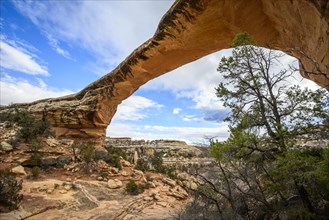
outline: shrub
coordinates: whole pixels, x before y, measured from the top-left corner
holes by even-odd
[[[31,174],[34,179],[38,178],[40,174],[40,168],[38,166],[34,166],[31,171]]]
[[[120,157],[118,155],[114,154],[110,155],[112,154],[108,154],[106,160],[105,158],[105,162],[121,170],[122,168],[120,161]]]
[[[82,157],[83,160],[88,164],[92,161],[94,160],[95,152],[94,143],[90,141],[86,143],[82,143],[78,144],[80,145],[80,153]]]
[[[30,142],[35,139],[39,136],[46,134],[44,133],[50,134],[50,126],[48,121],[44,120],[37,121],[33,118],[30,116],[28,114],[24,120],[19,122],[21,128],[19,131],[19,136],[25,140],[26,142]]]
[[[149,163],[148,160],[142,158],[138,159],[136,167],[136,169],[143,171],[143,172],[146,171],[150,170],[151,167],[156,171],[160,173],[162,173],[173,179],[177,179],[178,178],[174,168],[163,165],[163,161],[162,157],[163,153],[159,152],[156,152],[153,157],[149,157]]]
[[[135,168],[144,172],[148,170],[149,170],[149,166],[147,160],[146,160],[142,158],[138,159],[138,160]]]
[[[48,121],[44,118],[40,120],[37,120],[32,116],[25,110],[23,110],[15,109],[15,113],[10,113],[7,118],[7,120],[11,123],[17,123],[19,124],[21,128],[18,133],[20,138],[24,138],[25,142],[29,142],[37,138],[38,136],[43,135],[49,135],[53,133],[50,128],[50,125]]]
[[[107,179],[108,177],[108,173],[106,169],[102,169],[99,173],[99,176],[103,178],[103,179]]]
[[[106,149],[109,155],[117,155],[119,158],[120,156],[124,159],[127,160],[127,156],[125,152],[122,149],[113,147],[114,146],[110,146],[106,147]]]
[[[127,184],[125,190],[128,194],[133,195],[137,195],[143,193],[145,188],[144,185],[140,184],[137,184],[134,180],[130,180]]]
[[[16,180],[15,175],[7,170],[3,171],[0,171],[0,212],[7,212],[12,210],[17,209],[23,197],[19,192],[22,188],[22,180]]]
[[[33,140],[29,146],[30,152],[30,159],[34,165],[38,165],[41,164],[42,153],[38,150],[42,148],[42,145],[40,141],[36,139],[34,140]]]
[[[95,151],[95,155],[94,157],[95,161],[103,160],[104,161],[107,159],[108,155],[108,153],[103,151]]]
[[[127,155],[126,154],[122,149],[113,147],[114,146],[108,146],[107,148],[106,146],[107,153],[108,151],[107,156],[104,161],[109,164],[121,170],[122,168],[120,161],[120,157],[121,157],[126,160],[127,159]]]

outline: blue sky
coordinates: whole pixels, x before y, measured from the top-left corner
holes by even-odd
[[[113,69],[136,48],[151,37],[154,33],[161,18],[174,1],[169,0],[145,1],[24,1],[1,0],[0,36],[1,40],[1,105],[20,102],[28,102],[42,98],[57,97],[76,92]],[[218,140],[223,140],[228,136],[227,125],[221,121],[229,112],[215,96],[215,88],[221,80],[220,74],[216,70],[219,61],[222,56],[230,54],[230,50],[222,50],[179,68],[147,83],[121,104],[107,131],[108,136],[118,137],[127,136],[137,139],[176,139],[191,142],[205,143],[205,136],[216,136]],[[312,82],[304,80],[302,84],[316,87]],[[293,61],[292,57],[287,57],[285,62],[289,63]]]

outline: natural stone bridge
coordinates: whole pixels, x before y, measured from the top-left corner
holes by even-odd
[[[240,32],[248,32],[260,45],[265,47],[269,45],[274,48],[281,50],[299,59],[303,75],[329,90],[329,4],[327,0],[233,0],[178,0],[163,17],[153,37],[147,41],[130,54],[122,63],[111,72],[89,85],[81,91],[75,94],[59,98],[42,100],[31,103],[15,105],[21,108],[25,108],[37,117],[46,117],[54,128],[58,137],[94,138],[99,140],[105,135],[105,131],[116,111],[118,105],[141,86],[150,80],[168,72],[187,63],[194,61],[206,55],[229,47],[235,35]],[[0,112],[10,111],[8,107],[1,107]]]

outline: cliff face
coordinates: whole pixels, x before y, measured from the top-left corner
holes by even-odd
[[[234,1],[224,0],[180,0],[175,2],[168,12],[163,17],[153,37],[136,49],[114,70],[77,93],[69,96],[38,101],[32,103],[17,105],[17,107],[25,108],[37,117],[46,117],[55,129],[58,136],[85,138],[102,138],[105,134],[105,130],[116,111],[118,105],[141,86],[150,80],[168,72],[178,67],[221,49],[229,48],[233,38],[238,32],[247,32],[254,37],[261,46],[269,46],[284,51],[298,58],[303,70],[301,74],[329,90],[329,3],[325,0],[304,0],[288,1],[266,0],[238,0]],[[10,108],[1,108],[2,114]]]

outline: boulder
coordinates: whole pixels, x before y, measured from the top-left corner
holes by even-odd
[[[8,152],[8,151],[12,151],[13,149],[12,145],[11,145],[8,143],[4,141],[1,142],[0,150]]]
[[[130,162],[125,160],[122,160],[120,161],[122,166],[127,167],[131,167],[132,166]]]
[[[162,179],[163,183],[167,184],[172,187],[174,187],[176,185],[176,181],[173,180],[169,178],[164,178]]]
[[[107,184],[108,188],[113,189],[121,188],[123,184],[122,183],[120,180],[116,179],[112,180],[114,179],[109,179],[111,180],[108,180]]]
[[[177,187],[169,189],[169,193],[168,191],[167,195],[172,196],[178,199],[186,199],[188,197],[188,193],[182,188],[178,186]]]
[[[115,167],[110,167],[109,169],[111,173],[116,174],[120,173],[119,172],[119,169]]]
[[[11,171],[13,173],[21,175],[27,175],[27,173],[25,171],[24,167],[20,165],[19,166],[12,168]]]
[[[41,166],[45,168],[53,167],[56,166],[57,163],[56,158],[52,157],[48,157],[50,158],[42,158],[41,161]]]
[[[195,182],[190,182],[190,189],[195,190],[199,187],[198,186]]]
[[[100,169],[104,169],[108,168],[108,164],[103,160],[99,160],[98,162],[97,160],[97,167]]]
[[[47,145],[51,147],[55,147],[59,145],[60,144],[55,138],[51,137],[46,140]]]
[[[125,177],[129,176],[129,173],[125,171],[121,171],[120,174]]]

